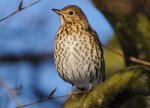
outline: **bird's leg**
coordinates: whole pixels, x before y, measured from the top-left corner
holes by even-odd
[[[89,88],[88,90],[91,91],[92,87],[92,83],[90,83]]]
[[[90,83],[89,88],[83,91],[80,92],[85,93],[86,93],[91,91],[92,89],[92,83]]]
[[[68,94],[68,99],[67,100],[71,99],[71,98],[73,94],[72,95],[73,92],[74,86],[73,83],[71,89]]]
[[[90,92],[92,89],[92,83],[90,83],[89,87],[86,91],[85,89],[85,93],[88,92]]]
[[[68,95],[71,95],[74,87],[74,85],[72,85],[71,90],[70,90]]]
[[[89,88],[83,91],[80,92],[85,93],[86,93],[91,91],[92,89],[92,83],[90,83]]]

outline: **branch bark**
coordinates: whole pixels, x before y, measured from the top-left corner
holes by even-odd
[[[96,6],[106,17],[110,22],[112,26],[115,31],[116,35],[117,36],[122,47],[123,51],[126,56],[133,57],[143,60],[148,61],[150,61],[150,18],[150,13],[149,15],[150,9],[150,1],[148,0],[93,0],[93,2]],[[132,64],[132,65],[136,65],[138,63],[133,62],[126,58],[125,57],[126,65],[129,66]]]
[[[132,67],[126,68],[118,72],[114,75],[109,78],[100,85],[98,86],[93,90],[91,92],[80,95],[74,97],[70,100],[65,102],[64,107],[62,108],[117,108],[126,100],[131,97],[135,95],[140,95],[149,96],[150,94],[150,84],[149,86],[150,78],[150,67],[140,66],[134,66]]]
[[[148,0],[92,0],[96,6],[106,17],[110,22],[115,31],[116,35],[118,38],[122,48],[125,55],[126,56],[130,57],[134,57],[142,60],[149,61],[150,59],[150,13],[149,15],[150,9],[150,1]],[[109,78],[100,85],[96,87],[93,91],[89,92],[82,95],[76,96],[64,104],[64,108],[99,108],[97,107],[104,108],[117,108],[123,104],[126,100],[135,95],[149,96],[150,94],[150,67],[142,66],[132,66],[134,67],[129,67],[122,70],[111,77]],[[135,65],[139,64],[134,62],[133,62],[127,58],[125,58],[126,64],[128,66]]]

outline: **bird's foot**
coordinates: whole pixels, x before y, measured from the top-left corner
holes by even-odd
[[[73,98],[78,95],[84,94],[85,92],[84,91],[76,90],[72,92],[69,92],[67,99],[67,101]]]

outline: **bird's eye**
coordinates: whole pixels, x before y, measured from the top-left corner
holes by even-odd
[[[69,15],[73,15],[74,12],[73,11],[69,11]]]

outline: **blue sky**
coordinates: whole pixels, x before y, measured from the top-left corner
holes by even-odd
[[[106,19],[92,4],[89,0],[43,0],[43,1],[15,15],[0,23],[0,56],[9,54],[10,55],[19,55],[49,53],[53,53],[53,46],[55,35],[60,25],[59,16],[50,9],[55,8],[61,9],[65,6],[73,4],[78,6],[82,8],[86,15],[91,25],[97,32],[99,36],[102,43],[107,43],[112,35],[113,35],[113,31],[110,25]],[[15,84],[17,78],[23,87],[23,88],[19,97],[23,103],[29,103],[35,101],[39,99],[34,92],[33,88],[43,93],[47,96],[51,90],[57,87],[57,91],[55,95],[58,96],[62,95],[67,94],[70,89],[71,85],[63,81],[59,76],[54,65],[52,58],[37,66],[27,62],[11,63],[0,63],[0,78],[2,78],[13,86],[17,85]],[[0,19],[9,14],[17,9],[18,5],[21,0],[0,0]],[[40,104],[39,108],[45,107],[48,105],[54,106],[54,101]],[[37,0],[24,0],[24,6],[25,6],[36,1]],[[11,101],[7,106],[7,108],[11,108],[15,106]],[[0,96],[6,97],[6,93],[0,92]],[[0,102],[8,99],[1,98]],[[39,103],[38,105],[33,106],[33,108],[38,108]],[[58,99],[59,102],[63,101],[62,99]],[[17,70],[17,75],[16,73]]]
[[[54,13],[51,9],[56,8],[60,9],[67,5],[75,4],[82,8],[82,9],[85,13],[91,25],[97,32],[99,36],[102,43],[107,43],[112,35],[113,31],[110,25],[106,19],[92,4],[89,0],[62,0],[64,1],[56,0],[43,0],[43,1],[30,8],[23,11],[19,13],[0,23],[0,46],[1,52],[0,54],[4,53],[7,54],[11,53],[16,54],[37,53],[43,52],[45,53],[50,51],[51,53],[53,50],[53,46],[55,35],[60,25],[60,23],[58,15]],[[2,18],[7,15],[16,10],[20,1],[21,0],[1,0],[0,3],[0,12],[1,10],[0,18]],[[24,5],[25,6],[29,4],[34,2],[35,0],[31,1],[29,0],[25,0]]]

